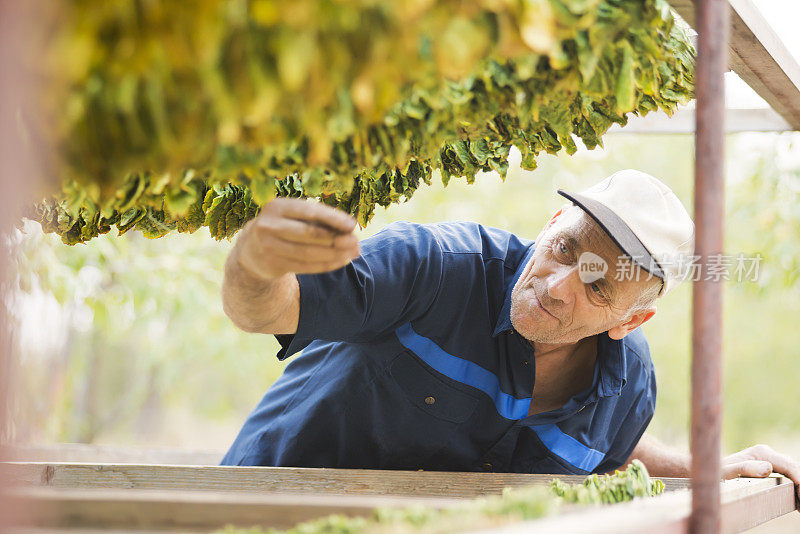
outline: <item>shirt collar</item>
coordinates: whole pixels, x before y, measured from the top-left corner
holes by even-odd
[[[602,397],[615,396],[620,394],[622,388],[626,382],[627,352],[623,340],[615,340],[609,337],[607,331],[598,335],[598,348],[597,360],[599,375],[599,382],[597,386],[597,394]],[[497,320],[492,336],[496,337],[505,332],[511,332],[518,334],[514,329],[510,319],[511,294],[516,283],[533,255],[536,243],[532,243],[517,267],[513,276],[505,289],[504,301]]]
[[[598,335],[598,350],[597,359],[600,366],[600,382],[598,390],[598,394],[603,397],[620,395],[621,391],[627,380],[627,349],[624,344],[624,340],[616,340],[609,337],[607,331]]]

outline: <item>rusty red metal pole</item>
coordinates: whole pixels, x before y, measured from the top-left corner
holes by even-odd
[[[696,106],[695,196],[694,204],[696,231],[695,254],[700,256],[700,273],[693,286],[692,339],[692,410],[691,433],[692,473],[692,513],[690,528],[691,534],[710,534],[720,532],[720,508],[722,396],[722,307],[723,287],[721,279],[707,279],[707,267],[712,256],[723,252],[724,198],[724,121],[725,109],[724,76],[728,60],[729,7],[727,0],[697,0],[696,5],[696,29],[698,33],[698,53],[695,76]]]

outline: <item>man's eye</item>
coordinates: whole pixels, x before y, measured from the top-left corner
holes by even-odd
[[[604,297],[602,290],[597,283],[592,283],[591,286],[592,290],[599,296]]]
[[[563,244],[565,243],[559,243],[558,246],[559,250],[562,254],[566,254],[568,251],[567,247]]]

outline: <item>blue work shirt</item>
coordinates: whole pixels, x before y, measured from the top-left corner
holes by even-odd
[[[344,268],[322,274],[298,275],[300,299],[299,322],[296,334],[277,336],[283,347],[276,357],[282,360],[298,352],[249,416],[221,464],[317,467],[582,474],[614,470],[626,461],[654,414],[656,384],[647,341],[640,328],[618,341],[604,333],[597,335],[597,354],[592,385],[555,410],[528,416],[535,379],[534,348],[511,326],[510,311],[511,290],[534,252],[535,243],[505,231],[469,222],[426,224],[395,222],[361,243],[362,255]]]

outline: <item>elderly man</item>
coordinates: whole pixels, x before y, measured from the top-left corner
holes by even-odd
[[[275,335],[283,347],[276,357],[282,360],[300,351],[249,416],[222,464],[582,474],[611,471],[638,457],[658,476],[689,476],[689,455],[669,450],[651,438],[641,439],[655,411],[656,381],[648,344],[640,326],[656,314],[655,301],[681,282],[680,258],[693,252],[694,225],[682,204],[666,185],[645,173],[626,169],[579,193],[558,192],[571,201],[555,212],[534,241],[474,223],[454,222],[433,224],[393,223],[360,244],[354,235],[355,220],[333,208],[292,198],[272,201],[242,231],[226,263],[223,299],[225,312],[242,330]],[[775,469],[799,480],[799,465],[765,446],[757,446],[724,459],[725,476],[765,476]]]

